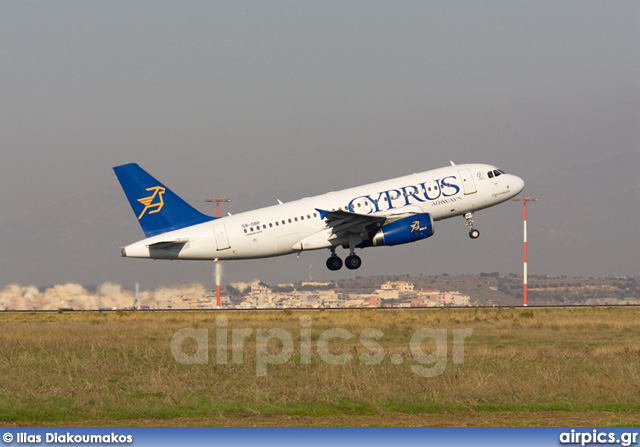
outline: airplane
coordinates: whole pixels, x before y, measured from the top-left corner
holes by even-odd
[[[228,260],[264,258],[299,253],[310,250],[329,249],[330,255],[325,264],[330,271],[340,270],[343,265],[352,270],[358,269],[363,262],[354,250],[370,247],[402,245],[428,238],[434,234],[434,222],[458,216],[463,216],[471,239],[477,239],[480,233],[474,226],[474,212],[500,204],[518,195],[524,189],[524,180],[489,164],[457,164],[450,162],[450,166],[285,203],[279,200],[277,205],[217,218],[199,212],[134,162],[113,168],[146,238],[120,249],[122,256],[133,258],[204,260]],[[350,251],[344,262],[335,252],[341,246]]]

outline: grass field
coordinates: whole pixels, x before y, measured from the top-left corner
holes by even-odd
[[[640,308],[583,308],[579,309],[434,309],[430,310],[188,313],[110,313],[0,314],[0,422],[4,425],[132,425],[137,426],[184,425],[443,425],[640,426]],[[209,347],[192,339],[173,343],[186,357],[206,362],[187,364],[177,361],[172,352],[172,338],[184,328],[198,329]],[[429,359],[418,357],[409,340],[428,327],[447,337],[418,339],[418,351],[447,355]],[[250,333],[242,347],[231,344],[234,334],[242,335],[241,328]],[[265,338],[273,333],[290,334],[293,352],[287,352],[287,338]],[[415,366],[429,367],[433,377],[423,377],[415,372]],[[464,334],[463,344],[454,344],[455,335]],[[328,342],[328,355],[318,348],[324,342]],[[326,361],[344,356],[342,365]],[[326,341],[326,334],[337,334],[342,337]],[[226,356],[217,350],[226,345]],[[265,335],[264,329],[279,330]],[[434,375],[436,364],[443,368]],[[278,358],[281,364],[268,364]],[[366,360],[378,355],[375,362]]]

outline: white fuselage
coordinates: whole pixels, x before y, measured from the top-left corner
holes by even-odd
[[[429,213],[434,221],[462,215],[496,205],[515,197],[524,187],[524,181],[516,176],[502,173],[494,166],[483,164],[465,164],[446,167],[289,202],[221,218],[151,237],[123,248],[123,256],[138,258],[220,260],[260,258],[290,254],[310,249],[328,248],[344,244],[345,240],[330,240],[331,232],[318,210],[334,211],[339,210],[365,215],[393,218],[418,213]]]

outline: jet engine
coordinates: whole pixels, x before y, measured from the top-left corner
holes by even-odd
[[[398,245],[413,242],[427,238],[434,234],[433,219],[429,213],[421,213],[397,220],[385,225],[374,233],[371,237],[371,242],[373,246],[392,245]]]

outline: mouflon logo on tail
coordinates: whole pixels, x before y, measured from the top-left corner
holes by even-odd
[[[164,206],[163,195],[165,192],[165,188],[160,186],[154,186],[156,187],[146,188],[146,191],[153,191],[152,195],[147,197],[142,198],[137,200],[145,206],[138,218],[139,221],[146,213],[151,214],[159,212]],[[154,204],[154,199],[158,199]],[[150,211],[148,211],[153,208],[156,208]]]

